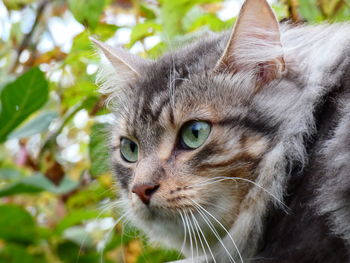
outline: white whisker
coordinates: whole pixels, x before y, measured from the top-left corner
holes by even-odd
[[[209,263],[208,260],[206,250],[203,244],[202,238],[201,235],[202,235],[204,239],[205,239],[205,238],[201,229],[197,220],[194,215],[192,211],[190,211],[192,219],[193,219],[193,222],[196,229],[196,231],[198,235],[199,240],[201,244],[202,249],[207,263]]]
[[[198,261],[199,254],[198,245],[196,232],[192,223],[191,218],[189,213],[188,216],[188,217],[192,233],[193,233],[193,237],[196,250],[196,261]],[[191,213],[190,209],[189,212],[190,213]]]
[[[198,214],[200,215],[208,226],[209,228],[222,246],[228,255],[230,259],[230,262],[235,262],[230,253],[224,244],[220,236],[213,225],[210,220],[204,213],[197,209]],[[191,201],[193,201],[192,199]]]
[[[183,254],[183,250],[186,244],[187,233],[186,226],[183,215],[182,214],[181,210],[178,210],[179,213],[183,224],[184,232],[184,238],[183,243],[181,248],[180,253]]]
[[[192,263],[194,259],[193,243],[192,240],[192,236],[191,231],[189,226],[188,217],[187,213],[184,210],[184,216],[186,223],[189,235],[190,243],[190,247],[192,259]]]
[[[198,260],[199,253],[198,249],[198,245],[195,231],[194,230],[191,219],[189,214],[187,214],[188,218],[189,227],[192,234],[193,242],[193,255],[192,262],[194,262]],[[194,257],[195,249],[196,251],[196,257]]]
[[[196,187],[201,186],[208,185],[219,182],[227,180],[239,180],[251,183],[265,192],[273,198],[284,207],[285,210],[288,214],[288,211],[289,209],[287,205],[272,193],[266,189],[255,182],[245,178],[235,177],[225,177],[222,176],[218,177],[214,177],[197,184],[189,185],[192,187]]]
[[[202,200],[202,204],[205,205],[212,206],[218,208],[219,208],[223,211],[230,211],[230,208],[229,207],[225,207],[221,206],[216,203],[207,201],[208,200]]]
[[[202,211],[206,213],[215,220],[215,222],[219,224],[226,233],[232,242],[235,248],[236,249],[240,259],[242,263],[244,262],[240,252],[233,238],[227,229],[223,225],[219,220],[217,220],[215,216],[214,216],[208,211],[199,204],[194,200],[192,200],[198,208],[202,210]]]
[[[121,244],[123,244],[124,232],[124,225],[122,225],[121,236]],[[124,262],[126,262],[126,258],[124,248],[123,250],[123,246],[121,250],[123,261]]]

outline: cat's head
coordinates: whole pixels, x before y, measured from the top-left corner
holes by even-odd
[[[217,235],[225,235],[223,227],[228,228],[234,223],[237,216],[243,209],[242,201],[254,184],[260,162],[273,143],[273,137],[278,131],[278,123],[271,119],[260,107],[259,100],[254,99],[266,89],[273,89],[283,73],[284,65],[279,34],[279,26],[271,9],[264,0],[247,0],[243,7],[234,29],[230,35],[226,33],[201,39],[192,45],[166,55],[155,61],[144,60],[119,49],[113,49],[107,45],[94,40],[104,58],[102,91],[110,94],[112,109],[116,117],[116,123],[111,129],[111,164],[120,185],[121,196],[130,219],[149,234],[150,238],[180,248],[186,233],[199,236],[205,235],[211,247],[217,240],[216,234],[211,228],[217,229]],[[189,252],[190,238],[186,238]]]

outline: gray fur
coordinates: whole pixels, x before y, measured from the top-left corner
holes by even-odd
[[[340,237],[350,246],[350,112],[348,91],[342,90],[338,98],[339,119],[331,129],[332,134],[328,138],[318,137],[317,114],[330,93],[340,89],[350,64],[350,26],[346,24],[299,26],[281,25],[281,36],[282,48],[273,49],[269,54],[250,45],[254,39],[247,39],[238,59],[257,65],[256,58],[268,59],[283,54],[286,66],[286,70],[281,78],[272,81],[255,93],[254,87],[256,80],[255,71],[240,71],[233,74],[229,72],[213,72],[214,68],[222,54],[229,38],[228,32],[204,37],[197,42],[166,55],[144,67],[140,78],[119,82],[108,77],[113,75],[110,65],[106,64],[108,76],[103,75],[102,91],[111,93],[111,108],[116,116],[116,124],[112,134],[111,147],[115,149],[120,136],[129,136],[138,140],[142,154],[147,161],[156,167],[155,154],[163,139],[167,134],[167,126],[164,122],[164,118],[170,120],[174,111],[191,112],[191,119],[206,119],[206,113],[202,110],[204,106],[222,114],[218,117],[218,121],[234,120],[230,132],[239,134],[247,132],[262,135],[268,142],[268,150],[260,156],[254,171],[256,177],[255,182],[277,198],[275,199],[257,187],[252,187],[244,198],[241,205],[253,203],[247,210],[242,211],[237,217],[229,230],[243,256],[245,262],[250,262],[262,247],[267,213],[282,206],[276,199],[282,200],[296,165],[302,178],[304,169],[313,165],[310,161],[307,142],[313,140],[311,148],[325,160],[318,172],[321,177],[315,186],[314,196],[308,205],[314,206],[317,213],[324,216],[332,235]],[[153,218],[154,225],[143,222],[142,218],[130,218],[142,228],[150,228],[148,232],[151,238],[179,248],[178,240],[161,236],[165,230],[176,231],[175,225],[162,229],[162,216],[168,216],[159,214],[159,218]],[[127,199],[130,192],[130,170],[124,172],[117,157],[118,151],[113,151],[112,156],[113,163],[117,163],[116,168],[116,175],[122,183],[123,198]],[[228,256],[222,251],[222,246],[218,243],[214,248],[215,262],[229,262]],[[235,248],[227,235],[224,241],[236,262],[240,262]],[[264,128],[247,126],[247,120],[263,120]],[[189,163],[179,169],[179,174],[194,168]],[[235,142],[235,136],[231,134],[230,141]],[[176,173],[173,169],[169,173]]]

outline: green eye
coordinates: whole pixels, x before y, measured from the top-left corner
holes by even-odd
[[[205,142],[208,137],[211,130],[211,126],[209,123],[201,121],[192,121],[184,125],[181,131],[181,138],[183,145],[191,149],[195,149],[199,147]]]
[[[121,138],[120,151],[122,156],[127,162],[131,162],[132,163],[137,161],[138,159],[138,145],[134,142],[129,139],[125,138]]]

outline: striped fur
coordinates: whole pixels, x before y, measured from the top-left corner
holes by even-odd
[[[128,76],[127,72],[118,71],[107,61],[103,62],[100,77],[100,91],[110,95],[110,107],[114,113],[116,121],[111,130],[111,164],[120,185],[122,199],[130,220],[147,233],[150,239],[180,250],[186,233],[192,228],[183,229],[184,221],[197,219],[213,253],[199,245],[201,236],[199,231],[190,239],[185,240],[184,251],[191,261],[195,240],[200,254],[215,258],[215,262],[230,262],[231,258],[237,262],[348,262],[350,239],[350,214],[349,133],[350,117],[348,108],[350,83],[349,64],[350,25],[344,24],[309,26],[295,26],[284,24],[279,26],[278,32],[270,32],[263,28],[244,28],[249,31],[240,42],[234,45],[232,57],[227,52],[227,43],[233,42],[229,32],[207,36],[192,44],[167,54],[156,61],[138,62],[139,76],[121,80],[118,76]],[[191,120],[204,120],[212,123],[212,130],[205,144],[196,150],[190,151],[182,149],[178,139],[182,125]],[[127,163],[120,157],[119,146],[121,136],[133,138],[140,145],[139,161],[135,164]],[[145,206],[131,190],[133,185],[155,181],[161,185],[152,198],[149,206]],[[211,219],[223,242],[219,242],[201,214],[196,204],[201,205],[223,225]],[[261,70],[268,70],[276,65],[276,74],[268,76],[268,81],[261,81]],[[266,38],[256,37],[278,33],[280,42],[266,42]],[[307,216],[313,226],[308,233],[302,219],[294,215]],[[323,243],[309,239],[316,234]],[[236,178],[210,182],[215,178]],[[225,67],[233,59],[234,66]],[[258,0],[248,0],[247,6],[252,3]],[[224,231],[223,226],[229,231],[230,236]],[[283,63],[283,67],[278,66],[274,63]],[[193,232],[197,225],[192,222]],[[301,247],[297,249],[299,239]]]

